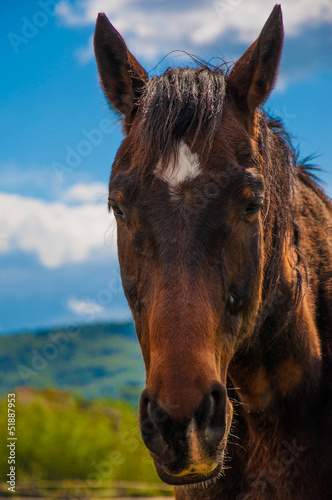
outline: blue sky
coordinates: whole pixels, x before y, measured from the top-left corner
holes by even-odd
[[[158,65],[163,56],[175,49],[182,49],[205,58],[222,57],[228,61],[236,60],[257,36],[274,5],[274,0],[256,0],[179,1],[171,0],[82,0],[71,2],[16,0],[2,4],[0,45],[2,69],[0,83],[1,117],[0,188],[1,211],[0,216],[0,333],[40,327],[97,321],[130,319],[130,315],[121,287],[116,255],[114,222],[106,209],[108,179],[113,158],[122,138],[117,116],[110,111],[99,87],[91,43],[97,12],[104,11],[126,39],[130,48],[150,74],[161,72],[168,66],[183,64],[184,58],[175,53]],[[332,196],[332,149],[331,145],[332,87],[332,5],[330,0],[287,0],[282,3],[286,36],[278,84],[265,106],[270,113],[281,118],[299,146],[302,157],[312,154],[320,155],[316,161],[326,170],[321,174],[327,192]]]

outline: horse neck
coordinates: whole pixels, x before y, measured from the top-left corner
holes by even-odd
[[[310,390],[314,395],[321,379],[321,349],[319,335],[315,320],[315,298],[306,278],[306,268],[302,261],[299,235],[300,231],[296,218],[294,191],[299,196],[296,187],[297,178],[295,165],[290,165],[294,158],[290,149],[280,134],[269,129],[265,121],[261,139],[264,176],[268,179],[269,209],[265,218],[265,250],[266,260],[264,268],[263,297],[254,335],[236,356],[230,368],[230,376],[235,387],[239,387],[239,398],[243,406],[243,411],[252,413],[263,412],[269,418],[280,419],[285,411],[289,414],[289,405],[300,405],[305,419],[309,410],[306,404]]]

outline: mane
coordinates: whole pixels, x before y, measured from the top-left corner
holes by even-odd
[[[281,120],[275,118],[270,116],[265,113],[269,128],[278,134],[289,151],[292,158],[292,165],[295,166],[295,172],[298,178],[305,184],[312,189],[315,193],[328,208],[331,209],[331,201],[321,187],[322,181],[317,174],[323,170],[318,165],[312,162],[317,158],[317,155],[311,155],[301,159],[299,150],[294,147],[291,135],[285,129]]]
[[[305,259],[301,252],[301,240],[302,236],[297,220],[295,197],[297,196],[296,186],[301,182],[308,186],[330,210],[331,202],[319,185],[319,178],[313,173],[320,169],[310,163],[312,157],[300,161],[298,151],[294,148],[290,134],[286,131],[281,121],[270,116],[261,109],[259,117],[259,126],[260,130],[259,147],[260,155],[263,160],[260,164],[268,195],[269,204],[264,214],[264,229],[266,240],[266,265],[264,271],[265,278],[263,295],[264,299],[261,309],[260,327],[266,320],[271,322],[271,331],[274,331],[275,321],[273,314],[274,309],[283,311],[283,321],[279,322],[279,328],[276,334],[282,333],[291,323],[295,321],[298,307],[308,288],[308,267]],[[295,279],[290,290],[283,273],[283,261],[288,244],[291,244],[296,256],[296,261],[293,265]],[[267,348],[271,347],[276,337],[268,339]]]
[[[137,144],[141,143],[139,139],[143,137],[146,144],[153,144],[153,148],[147,147],[147,151],[153,149],[153,154],[162,161],[161,168],[166,168],[171,156],[176,156],[177,150],[176,146],[182,138],[186,140],[192,148],[199,136],[203,131],[207,147],[211,143],[222,116],[223,105],[225,94],[225,75],[221,68],[201,63],[199,67],[168,68],[162,75],[152,77],[147,83],[140,100],[139,106],[141,117],[139,124],[136,130]],[[140,163],[146,165],[150,162],[147,155],[152,153],[140,151]]]

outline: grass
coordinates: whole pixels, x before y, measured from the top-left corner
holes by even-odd
[[[16,394],[16,433],[17,439],[16,454],[16,476],[18,480],[62,480],[107,481],[124,480],[159,483],[151,458],[141,440],[137,420],[136,412],[128,403],[104,399],[86,401],[59,390],[51,389],[42,391],[30,388],[21,388]],[[2,449],[0,455],[0,481],[5,482],[8,470],[5,431],[6,427],[7,401],[3,398],[0,403],[0,426],[2,439],[0,445]]]

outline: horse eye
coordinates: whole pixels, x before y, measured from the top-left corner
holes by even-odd
[[[258,213],[258,212],[262,207],[262,205],[258,203],[252,203],[246,208],[244,212],[244,216],[245,216],[249,217],[254,215]]]
[[[116,219],[120,220],[124,220],[124,215],[119,206],[115,204],[111,204],[110,207],[112,208],[113,212],[114,215]]]
[[[244,301],[242,299],[238,300],[232,295],[230,295],[228,301],[227,306],[229,311],[231,315],[236,315],[240,312],[244,305]]]

